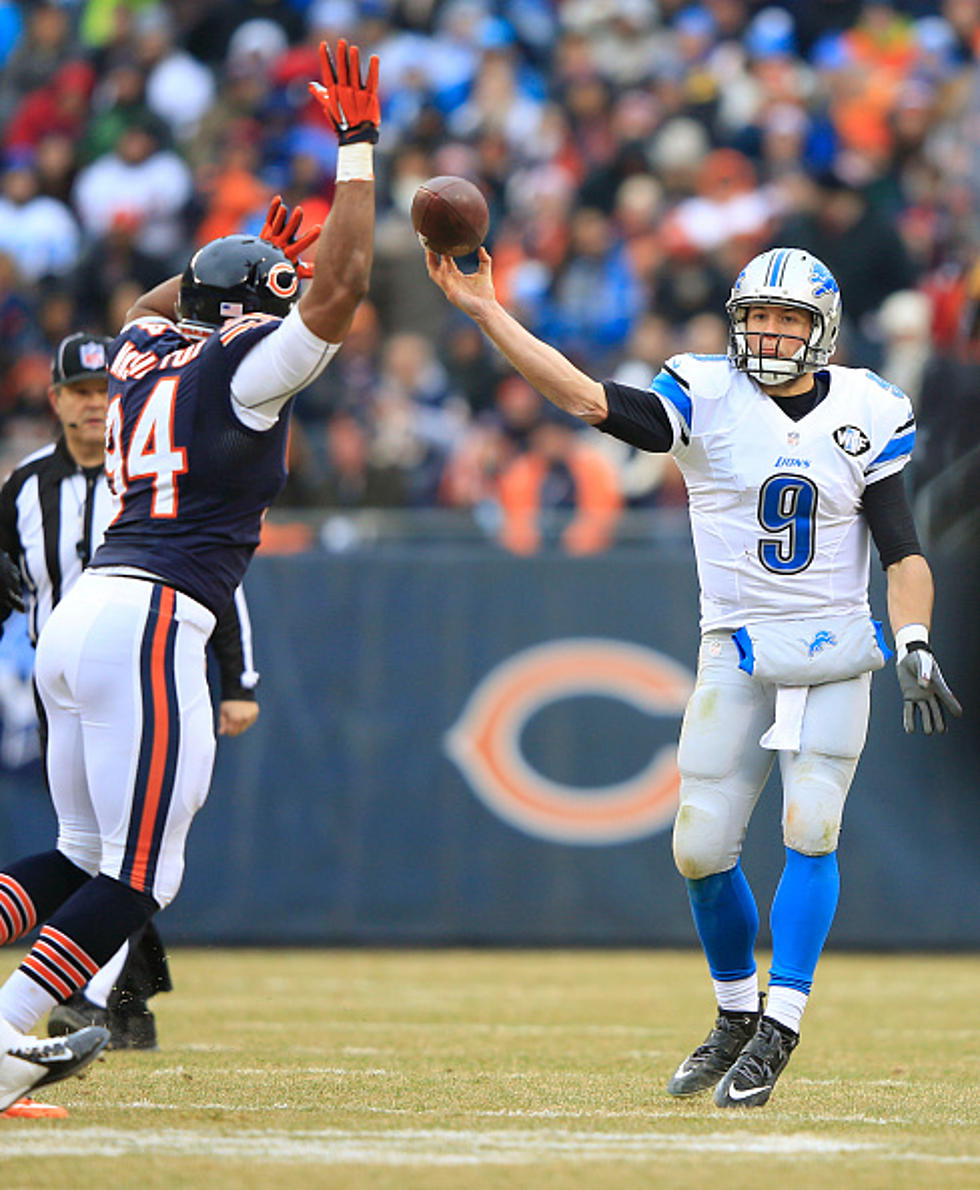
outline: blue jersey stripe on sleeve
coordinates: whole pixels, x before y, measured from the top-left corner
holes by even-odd
[[[675,408],[689,431],[691,426],[692,410],[691,398],[678,381],[668,371],[661,371],[654,379],[650,387],[658,396],[667,401]]]
[[[885,463],[893,460],[903,455],[910,455],[914,446],[916,433],[914,429],[910,432],[893,437],[875,459],[871,462],[866,470],[869,471]]]

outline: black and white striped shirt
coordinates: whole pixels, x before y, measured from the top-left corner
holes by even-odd
[[[35,645],[48,616],[89,562],[116,510],[102,466],[83,468],[73,459],[63,437],[31,454],[16,467],[0,489],[0,545],[20,567],[23,577],[29,637]],[[244,594],[240,586],[227,610],[219,618],[211,641],[221,674],[221,700],[252,699],[259,674],[254,669],[251,627]]]

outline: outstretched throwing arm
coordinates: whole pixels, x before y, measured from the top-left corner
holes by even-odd
[[[429,275],[451,302],[472,319],[518,371],[555,406],[593,425],[605,421],[609,411],[603,385],[580,370],[558,350],[536,337],[500,305],[494,293],[491,256],[482,246],[479,250],[479,266],[476,272],[468,274],[462,272],[453,258],[427,251],[426,262]]]

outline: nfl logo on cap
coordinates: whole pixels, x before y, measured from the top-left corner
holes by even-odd
[[[108,349],[111,343],[111,339],[82,332],[67,336],[59,345],[56,351],[52,369],[54,385],[70,384],[89,379],[105,377],[108,366]]]
[[[102,343],[90,341],[80,344],[79,349],[79,361],[83,369],[94,371],[104,369],[106,365],[106,356],[105,349]]]

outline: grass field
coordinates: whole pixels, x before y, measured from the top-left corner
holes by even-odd
[[[664,1080],[710,1025],[714,1010],[700,957],[693,953],[618,951],[251,951],[178,949],[171,958],[176,991],[154,1000],[162,1046],[156,1053],[111,1053],[85,1076],[49,1088],[46,1098],[70,1108],[68,1121],[0,1121],[0,1187],[54,1190],[354,1188],[385,1190],[463,1190],[667,1187],[685,1189],[980,1187],[980,957],[826,955],[800,1045],[767,1108],[735,1113],[714,1109],[709,1097],[675,1102],[663,1092]],[[7,950],[0,971],[5,974],[21,956]]]

